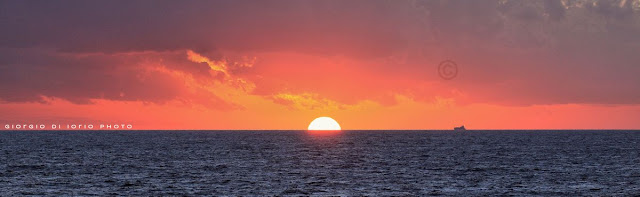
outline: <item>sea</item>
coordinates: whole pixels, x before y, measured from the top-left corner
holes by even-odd
[[[608,130],[581,130],[533,131],[529,130],[471,131],[347,131],[335,132],[279,131],[87,131],[0,131],[0,196],[320,196],[636,196],[640,195],[640,131]]]

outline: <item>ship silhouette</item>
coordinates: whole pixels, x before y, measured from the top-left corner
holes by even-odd
[[[464,131],[467,129],[463,126],[465,125],[463,125],[459,127],[454,127],[454,129],[452,130],[457,131]]]

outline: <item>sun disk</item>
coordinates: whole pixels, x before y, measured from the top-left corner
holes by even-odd
[[[320,117],[315,119],[309,124],[308,129],[309,130],[331,130],[335,131],[337,130],[341,130],[341,128],[339,124],[333,119],[329,117]]]

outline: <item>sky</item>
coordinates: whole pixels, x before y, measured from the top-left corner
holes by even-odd
[[[399,0],[345,1],[265,0],[253,1],[1,1],[0,8],[0,124],[131,124],[137,129],[305,129],[315,117],[332,116],[345,129],[449,129],[463,124],[469,129],[640,129],[640,0],[546,0],[542,1],[484,0],[403,1]],[[441,64],[447,60],[455,64],[458,69],[443,71]],[[454,77],[441,76],[456,72]]]

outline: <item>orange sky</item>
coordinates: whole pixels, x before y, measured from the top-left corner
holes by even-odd
[[[640,129],[640,72],[638,51],[640,47],[640,1],[584,1],[532,2],[500,1],[479,3],[450,1],[369,1],[358,3],[343,1],[200,2],[182,3],[163,2],[152,7],[134,2],[66,2],[62,3],[32,2],[5,2],[0,35],[0,124],[132,124],[135,129],[305,129],[314,118],[326,115],[337,120],[344,129],[450,129],[463,124],[470,129]],[[449,59],[457,64],[457,76],[448,80],[439,75],[439,63]],[[108,7],[120,7],[116,14]]]

